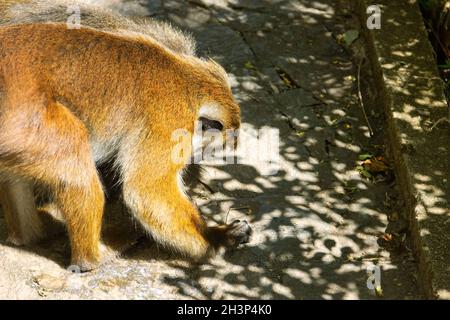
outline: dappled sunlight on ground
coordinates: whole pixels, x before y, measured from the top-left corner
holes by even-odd
[[[254,237],[250,243],[234,251],[223,254],[202,265],[183,261],[148,240],[139,240],[116,261],[91,274],[79,276],[65,275],[68,281],[63,288],[47,291],[47,296],[73,297],[107,296],[111,289],[116,297],[139,298],[190,298],[337,299],[375,298],[367,287],[367,267],[375,263],[382,267],[382,284],[386,298],[417,298],[411,255],[407,251],[392,255],[377,244],[377,240],[384,232],[388,223],[387,213],[393,210],[385,200],[398,197],[392,181],[374,183],[361,176],[355,168],[361,153],[383,153],[382,132],[378,132],[378,138],[372,140],[359,106],[355,78],[356,71],[349,52],[338,43],[336,36],[350,27],[357,28],[345,1],[282,1],[241,1],[237,0],[223,1],[161,1],[127,6],[128,1],[113,1],[111,7],[130,15],[149,15],[166,19],[193,33],[198,42],[199,56],[209,55],[223,65],[230,74],[233,91],[241,106],[243,124],[255,129],[267,127],[279,130],[280,138],[279,170],[274,175],[264,176],[259,169],[248,165],[206,166],[203,176],[195,181],[190,192],[205,217],[214,224],[245,218],[254,227]],[[418,180],[425,191],[439,195],[439,190],[428,190],[425,176]],[[409,124],[417,115],[411,115],[404,118]],[[405,92],[415,88],[400,88]]]

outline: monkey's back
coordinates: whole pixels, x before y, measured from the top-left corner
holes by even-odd
[[[80,23],[82,27],[89,27],[101,30],[114,32],[125,33],[130,31],[140,33],[152,37],[173,51],[189,55],[195,55],[195,49],[196,45],[194,39],[188,34],[166,23],[150,18],[135,20],[117,14],[110,10],[81,1],[77,0],[0,0],[0,25],[25,24],[55,22],[63,23],[76,21],[69,21],[74,15],[79,13]]]
[[[68,107],[91,129],[108,131],[113,125],[117,131],[121,125],[125,127],[140,123],[148,116],[147,123],[158,123],[163,121],[168,128],[174,128],[176,124],[193,123],[195,115],[190,107],[182,104],[180,96],[188,90],[187,86],[197,77],[201,77],[203,73],[189,68],[189,64],[183,63],[178,57],[155,42],[146,39],[106,33],[87,28],[68,30],[66,24],[52,24],[42,24],[9,26],[0,28],[0,65],[1,73],[8,91],[25,92],[31,87],[35,89],[36,93],[46,95],[46,99],[54,99]]]

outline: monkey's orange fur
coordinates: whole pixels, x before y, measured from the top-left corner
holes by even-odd
[[[50,187],[55,200],[65,219],[72,247],[72,262],[85,271],[93,268],[100,262],[99,241],[104,199],[102,187],[95,164],[114,156],[115,164],[121,175],[124,201],[139,221],[157,240],[193,257],[201,257],[219,246],[238,242],[250,234],[249,227],[238,222],[228,226],[207,227],[197,211],[179,188],[178,177],[184,165],[172,162],[171,153],[175,142],[171,138],[174,130],[181,128],[193,133],[195,121],[199,118],[202,106],[217,105],[217,120],[221,121],[225,129],[237,129],[240,123],[240,111],[232,95],[223,69],[213,62],[175,53],[147,37],[107,33],[88,28],[68,29],[65,24],[37,24],[0,27],[0,170],[6,180],[36,181]],[[8,228],[13,233],[20,228],[14,225],[16,217],[7,217]],[[185,154],[186,162],[190,155]]]

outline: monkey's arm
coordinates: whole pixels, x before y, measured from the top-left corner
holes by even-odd
[[[141,143],[140,153],[133,155],[127,154],[126,157],[133,156],[134,162],[122,159],[124,163],[133,163],[133,166],[123,167],[123,194],[125,203],[147,231],[158,241],[182,253],[195,258],[200,258],[207,256],[221,246],[232,247],[248,241],[251,234],[251,229],[245,221],[236,221],[229,225],[208,227],[197,210],[184,194],[179,183],[179,174],[183,166],[175,164],[170,159],[170,149],[161,150],[162,146],[170,146],[170,143],[160,142],[154,145],[154,150],[142,148],[145,144]]]

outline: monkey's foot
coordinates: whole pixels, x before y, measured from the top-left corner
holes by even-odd
[[[67,270],[73,273],[82,273],[91,271],[98,268],[102,265],[109,263],[118,257],[118,252],[117,252],[108,246],[103,243],[101,243],[99,248],[100,252],[101,259],[97,263],[96,261],[92,262],[85,260],[77,261],[73,261]]]
[[[6,243],[11,245],[20,247],[25,245],[25,242],[21,239],[17,237],[12,236],[8,236],[7,240],[6,238]]]
[[[97,262],[79,261],[77,262],[72,262],[70,266],[68,266],[67,270],[72,273],[82,273],[91,271],[98,268],[100,264]]]
[[[229,225],[227,227],[225,231],[225,245],[228,247],[236,247],[241,244],[248,243],[250,240],[253,231],[247,221],[235,220]]]
[[[10,234],[7,238],[5,242],[11,245],[20,247],[25,246],[32,245],[37,243],[45,238],[45,234],[40,227],[34,229],[28,230],[28,232],[23,236],[15,234],[14,235]]]
[[[6,243],[16,246],[24,246],[33,245],[38,243],[51,237],[64,233],[65,229],[63,224],[57,222],[52,218],[38,208],[35,224],[25,230],[20,234],[11,234],[6,238]]]

